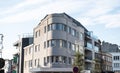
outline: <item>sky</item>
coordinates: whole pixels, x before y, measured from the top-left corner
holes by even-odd
[[[16,48],[12,45],[20,38],[18,37],[22,37],[23,34],[29,34],[33,33],[33,28],[37,26],[41,20],[42,19],[48,14],[55,13],[61,13],[65,12],[66,13],[78,21],[90,31],[93,31],[94,35],[95,35],[100,39],[111,43],[120,45],[120,23],[120,0],[0,0],[0,34],[2,34],[4,35],[3,42],[3,47],[4,45],[3,52],[3,58],[7,59],[11,59],[13,54],[17,52]]]

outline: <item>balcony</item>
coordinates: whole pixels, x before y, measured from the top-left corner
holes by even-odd
[[[92,52],[93,49],[92,44],[87,42],[86,50],[87,48],[87,50],[91,50]]]
[[[99,47],[95,46],[94,48],[95,52],[99,53],[97,52],[99,52]]]
[[[88,62],[92,62],[92,57],[87,57],[89,56],[85,57],[85,61]]]

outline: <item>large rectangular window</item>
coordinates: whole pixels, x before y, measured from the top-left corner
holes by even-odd
[[[75,44],[72,44],[72,50],[75,51],[76,47],[75,49]]]
[[[52,24],[52,30],[56,30],[56,24]]]
[[[47,43],[47,47],[52,47],[56,46],[56,40],[48,40]]]
[[[67,30],[68,33],[71,34],[71,27],[68,27]]]
[[[47,30],[50,31],[51,29],[51,24],[49,25],[48,26]]]
[[[79,33],[79,39],[82,40],[83,40],[83,34],[81,33]]]
[[[76,30],[75,29],[71,29],[71,32],[73,36],[75,36]]]
[[[53,48],[56,44],[56,40],[51,40],[51,45]]]

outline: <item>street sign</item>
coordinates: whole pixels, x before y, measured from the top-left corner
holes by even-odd
[[[78,67],[73,67],[73,71],[74,73],[78,73],[78,69],[79,71]]]

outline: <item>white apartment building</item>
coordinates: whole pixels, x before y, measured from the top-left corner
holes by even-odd
[[[60,13],[62,14],[50,14],[46,16],[45,17],[45,18],[41,20],[41,21],[34,29],[34,38],[33,45],[28,46],[24,48],[24,73],[44,73],[42,72],[48,73],[52,73],[59,72],[63,73],[64,72],[68,73],[72,73],[72,65],[75,52],[79,50],[80,52],[84,54],[84,29],[82,25],[77,21],[72,18],[66,14],[64,13]],[[28,53],[30,50],[30,46],[34,46],[35,47],[31,49],[32,51],[29,55]]]
[[[85,66],[84,70],[92,70],[93,67],[92,62],[93,64],[93,59],[95,59],[99,52],[99,40],[90,35],[88,30],[77,21],[71,17],[69,16],[65,13],[56,13],[52,14],[49,14],[44,17],[38,25],[34,28],[34,33],[33,31],[34,37],[33,44],[25,47],[24,50],[24,73],[72,73],[73,68],[72,65],[74,60],[74,56],[76,51],[80,51],[85,57]]]
[[[113,71],[116,73],[120,73],[120,52],[111,52],[112,56],[112,58],[113,64],[112,62]]]

